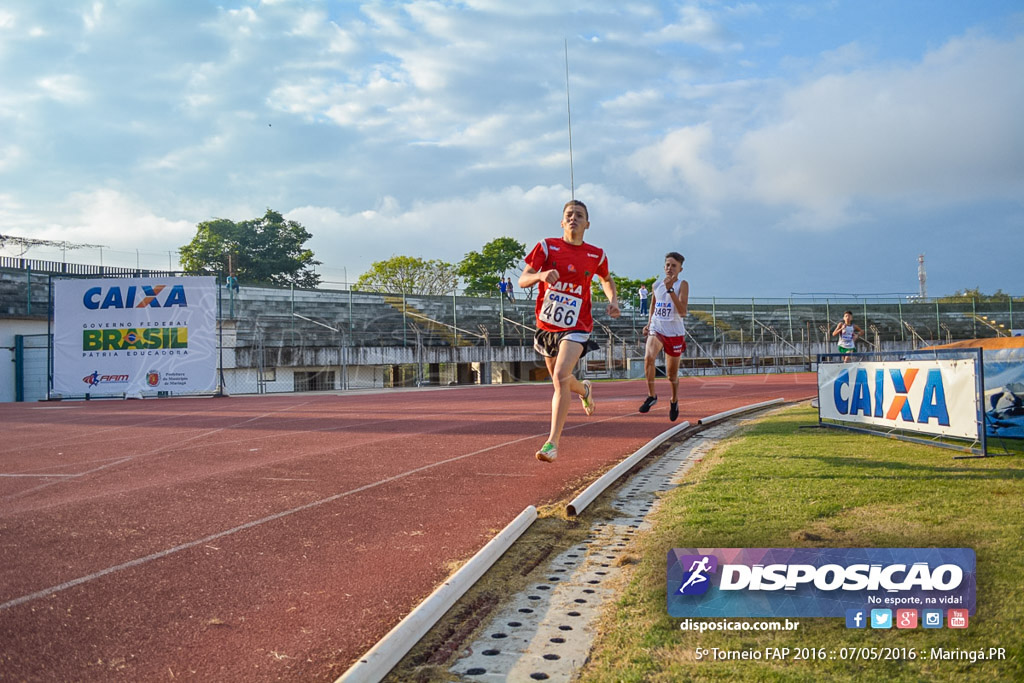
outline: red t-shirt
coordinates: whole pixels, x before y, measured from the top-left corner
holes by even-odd
[[[594,275],[607,279],[609,272],[608,262],[604,250],[584,242],[577,247],[558,237],[548,238],[537,244],[524,261],[536,271],[558,270],[559,280],[553,285],[540,281],[536,307],[536,314],[538,329],[555,332],[574,330],[590,332],[594,326],[591,311],[591,282]]]

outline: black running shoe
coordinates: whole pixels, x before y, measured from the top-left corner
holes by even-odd
[[[678,402],[670,402],[670,408],[669,415],[670,421],[675,421],[678,417],[679,413],[678,406]]]
[[[642,405],[640,406],[639,411],[641,413],[647,413],[657,402],[657,396],[648,396]]]

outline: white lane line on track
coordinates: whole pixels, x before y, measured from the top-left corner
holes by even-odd
[[[81,476],[77,474],[54,474],[32,473],[0,473],[0,478],[71,478]]]
[[[76,586],[102,577],[115,572],[141,565],[196,546],[206,544],[229,535],[338,500],[342,498],[401,479],[426,470],[529,439],[540,438],[536,435],[532,435],[426,465],[343,492],[287,510],[270,515],[220,532],[111,567],[0,604],[0,611],[14,607]]]
[[[515,439],[425,465],[340,493],[287,510],[283,511],[192,541],[126,562],[53,586],[16,598],[0,604],[0,612],[92,581],[113,573],[145,564],[197,546],[207,544],[215,540],[350,496],[427,470],[521,442],[545,437],[547,433],[540,433]],[[631,413],[615,416],[568,427],[564,431],[575,429],[589,425],[618,419],[637,414]]]
[[[0,499],[6,501],[19,498],[68,480],[72,480],[139,458],[155,455],[164,451],[175,448],[192,441],[255,421],[277,413],[285,412],[309,404],[305,402],[279,410],[272,411],[243,420],[228,427],[221,427],[188,437],[175,443],[164,445],[150,451],[133,455],[118,459],[92,469],[81,472],[65,479],[55,479],[18,493],[6,496]]]

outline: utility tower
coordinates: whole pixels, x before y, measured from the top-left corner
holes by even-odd
[[[919,296],[921,300],[927,300],[927,276],[924,261],[924,254],[920,254],[918,258],[918,264]]]

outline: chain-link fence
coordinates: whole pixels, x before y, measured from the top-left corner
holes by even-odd
[[[222,282],[218,286],[218,372],[227,393],[261,393],[539,380],[547,377],[543,363],[531,349],[535,320],[533,299],[523,290],[514,298],[468,296],[457,291],[443,297],[356,291],[350,288],[304,290]],[[835,350],[834,327],[848,309],[864,332],[857,345],[860,351],[908,350],[965,339],[1007,336],[1020,327],[1024,299],[997,302],[965,301],[928,301],[875,297],[796,297],[785,299],[691,298],[686,322],[688,347],[680,365],[683,374],[707,374],[810,370],[818,354]],[[586,357],[583,369],[590,376],[641,377],[646,316],[640,313],[638,298],[623,292],[622,317],[612,320],[595,304],[594,338],[601,348]],[[50,317],[49,275],[26,268],[0,268],[0,317],[45,320]],[[77,274],[84,276],[161,276],[170,274],[91,268]],[[70,276],[65,264],[53,264]]]

